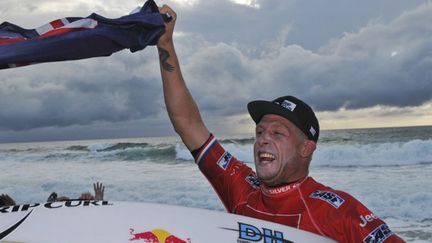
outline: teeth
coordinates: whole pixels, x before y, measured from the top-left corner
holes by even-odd
[[[275,156],[272,154],[267,152],[263,152],[259,154],[260,159],[275,159]]]

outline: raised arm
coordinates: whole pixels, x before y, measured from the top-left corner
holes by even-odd
[[[173,33],[177,15],[171,8],[166,5],[159,9],[161,13],[167,13],[172,16],[172,20],[166,24],[165,32],[160,38],[157,45],[159,56],[161,73],[165,102],[169,117],[174,128],[190,151],[198,148],[206,141],[209,136],[209,132],[202,119],[197,105],[194,100],[187,87],[182,76],[178,59],[175,50],[173,40]]]

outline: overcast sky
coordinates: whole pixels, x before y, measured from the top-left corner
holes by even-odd
[[[234,132],[252,132],[254,125],[246,110],[247,101],[257,99],[270,99],[290,94],[305,100],[316,110],[322,129],[365,127],[432,125],[432,2],[425,0],[365,0],[361,1],[343,0],[168,0],[155,2],[159,5],[167,4],[173,7],[178,15],[175,37],[176,46],[184,76],[210,130],[217,134],[226,134]],[[0,142],[154,136],[174,135],[164,107],[156,48],[151,46],[135,54],[125,50],[108,57],[69,62],[42,64],[0,71]],[[86,17],[93,12],[112,18],[121,17],[145,2],[137,0],[0,0],[0,22],[7,21],[28,28],[35,28],[55,19],[68,16]]]

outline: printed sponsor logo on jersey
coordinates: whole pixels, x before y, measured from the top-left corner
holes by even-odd
[[[229,175],[232,176],[233,176],[245,166],[243,162],[239,161],[238,160],[236,164],[235,162],[234,164]]]
[[[376,219],[378,219],[378,217],[372,213],[370,214],[365,216],[361,215],[360,216],[361,223],[359,224],[362,228],[366,226],[369,222],[371,222]]]
[[[292,184],[276,188],[266,188],[264,189],[266,193],[273,195],[284,193],[292,190],[293,189],[297,188],[300,183],[294,183],[296,184]]]
[[[383,242],[392,235],[394,234],[386,224],[382,224],[373,230],[370,234],[366,236],[363,240],[364,243],[381,243]]]
[[[284,238],[283,232],[278,231],[265,228],[259,228],[253,225],[240,222],[238,222],[238,229],[222,228],[227,230],[238,231],[239,235],[237,241],[239,243],[261,242],[266,243],[295,243],[291,241]]]
[[[324,201],[328,203],[334,207],[338,209],[345,201],[344,199],[335,193],[328,191],[323,191],[317,190],[310,195],[311,198],[319,199]]]
[[[225,152],[223,156],[219,159],[217,163],[219,166],[220,167],[224,170],[226,170],[233,157],[229,152]]]
[[[251,174],[247,176],[246,175],[245,179],[250,185],[256,189],[260,187],[260,182],[258,178],[253,174]]]

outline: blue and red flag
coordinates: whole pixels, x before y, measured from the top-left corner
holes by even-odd
[[[164,31],[164,21],[168,21],[167,16],[160,14],[157,6],[153,0],[148,0],[140,10],[134,13],[115,19],[109,19],[94,13],[87,17],[70,17],[54,20],[47,24],[35,29],[25,29],[11,23],[5,22],[0,25],[0,69],[22,66],[38,63],[47,62],[82,59],[101,56],[108,56],[115,52],[128,48],[132,52],[144,49],[148,45],[155,45],[159,37]]]

